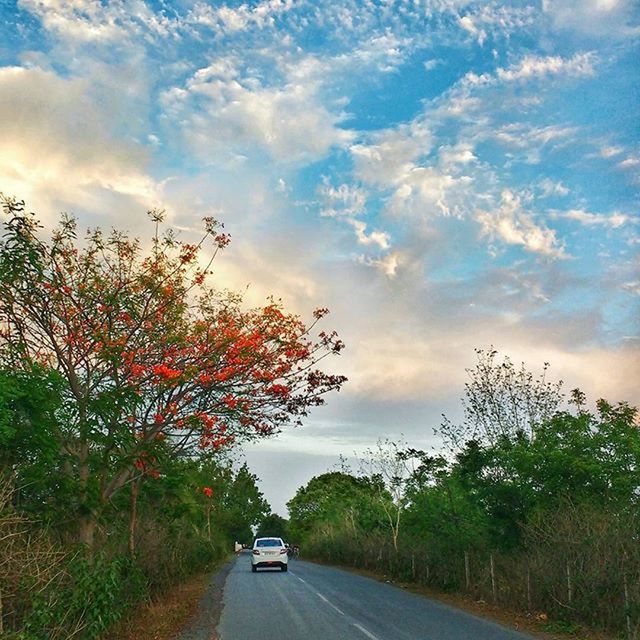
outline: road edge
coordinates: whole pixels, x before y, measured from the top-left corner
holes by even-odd
[[[218,640],[217,628],[224,607],[223,596],[227,577],[236,560],[235,555],[222,564],[212,575],[198,603],[195,614],[191,618],[183,629],[173,640]]]
[[[482,601],[477,601],[463,594],[442,592],[416,583],[393,580],[387,575],[370,570],[326,561],[320,558],[305,558],[306,561],[338,569],[375,580],[412,593],[493,623],[510,630],[530,635],[539,640],[570,640],[578,637],[582,640],[615,640],[615,637],[594,629],[582,629],[577,633],[565,633],[551,632],[543,630],[539,621],[531,616]]]

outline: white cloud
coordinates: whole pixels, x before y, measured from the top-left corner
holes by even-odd
[[[500,80],[510,82],[563,74],[571,76],[589,76],[594,75],[595,71],[594,65],[596,57],[591,53],[581,53],[567,59],[557,56],[542,57],[531,55],[526,56],[519,62],[506,69],[498,67],[497,76]]]
[[[142,0],[102,2],[98,0],[75,0],[71,2],[63,0],[18,0],[19,7],[37,16],[46,30],[52,32],[62,40],[72,43],[108,44],[125,40],[130,37],[178,36],[179,22],[168,18],[162,12],[156,13]]]
[[[367,223],[356,218],[364,213],[367,199],[367,193],[362,187],[346,184],[342,184],[337,187],[332,186],[326,177],[317,191],[321,199],[320,206],[320,216],[344,220],[354,231],[358,244],[366,246],[373,246],[386,251],[390,246],[390,237],[388,233],[377,230],[367,232]]]
[[[370,144],[359,144],[351,147],[351,151],[354,158],[356,175],[362,180],[373,185],[384,185],[401,183],[414,166],[414,161],[421,156],[429,153],[432,145],[432,135],[426,124],[416,120],[409,124],[402,124],[395,128],[374,134]]]
[[[614,229],[618,228],[632,221],[627,215],[617,212],[607,215],[590,213],[580,209],[573,209],[566,211],[554,211],[553,214],[555,218],[564,218],[570,220],[576,221],[585,226],[599,226],[608,227]]]
[[[390,244],[390,239],[389,234],[379,231],[372,231],[368,235],[366,231],[367,227],[366,223],[359,220],[348,220],[349,224],[354,228],[356,235],[359,244],[366,245],[376,245],[383,250],[389,249]],[[395,266],[392,271],[395,273]]]
[[[467,190],[471,182],[471,177],[459,174],[461,168],[475,160],[471,145],[464,143],[439,149],[438,160],[427,160],[432,148],[432,133],[420,117],[408,124],[402,124],[394,129],[375,134],[369,144],[359,144],[351,147],[356,177],[369,185],[393,192],[387,201],[386,211],[397,216],[406,216],[416,214],[421,218],[437,215],[461,215],[458,205],[459,196],[453,193]]]
[[[404,263],[400,252],[392,252],[380,258],[373,258],[366,256],[359,256],[358,262],[374,268],[378,270],[390,279],[395,277],[397,275],[399,267]]]
[[[600,153],[601,157],[608,158],[613,157],[620,154],[624,151],[624,148],[619,146],[606,146],[601,148]]]
[[[503,143],[522,148],[526,148],[535,145],[545,145],[552,141],[568,139],[575,135],[579,130],[574,127],[566,127],[558,125],[550,125],[542,127],[536,127],[521,123],[515,123],[502,126],[495,135],[496,139]]]
[[[466,15],[458,19],[458,23],[461,27],[475,38],[481,46],[482,46],[488,34],[482,29],[478,28],[473,19],[473,18],[468,15]]]
[[[559,196],[563,197],[568,195],[571,191],[563,185],[561,181],[554,181],[549,178],[545,178],[538,183],[539,190],[541,190],[540,197],[544,198],[554,196]]]
[[[70,3],[63,0],[19,0],[19,7],[38,16],[46,30],[54,32],[62,38],[81,41],[109,41],[121,38],[126,35],[126,30],[118,23],[117,13],[98,0],[78,0]]]
[[[370,144],[358,144],[351,147],[355,168],[355,176],[368,185],[390,192],[386,206],[386,212],[398,217],[415,217],[420,220],[437,215],[463,215],[462,204],[473,178],[460,172],[476,160],[471,143],[463,143],[440,147],[437,158],[430,159],[433,135],[426,123],[429,117],[418,117],[410,123],[372,135]]]
[[[524,152],[523,159],[527,164],[538,164],[542,162],[544,149],[548,147],[556,149],[571,143],[576,139],[576,135],[580,130],[576,127],[572,127],[557,125],[550,125],[539,127],[519,122],[503,125],[494,133],[489,131],[488,135],[496,138],[501,144]]]
[[[635,402],[639,400],[635,381],[640,371],[640,349],[632,344],[616,349],[592,346],[575,348],[575,335],[584,330],[578,318],[564,318],[561,325],[556,322],[537,325],[508,307],[495,309],[482,319],[457,299],[458,312],[454,315],[446,308],[430,307],[423,311],[423,319],[417,317],[417,309],[411,310],[393,298],[399,309],[382,308],[367,323],[360,323],[357,334],[346,336],[350,360],[343,362],[350,381],[344,392],[365,399],[374,398],[385,401],[413,401],[441,406],[445,398],[455,402],[464,392],[465,368],[473,366],[475,349],[495,344],[502,355],[508,355],[515,362],[523,361],[528,369],[534,372],[540,371],[544,362],[551,362],[550,378],[565,380],[565,389],[580,387],[592,401],[603,396],[613,402],[624,400]],[[547,304],[548,300],[543,297],[538,304]],[[391,278],[387,282],[392,285],[397,281]]]
[[[621,285],[622,290],[629,292],[637,296],[640,296],[640,280],[626,282]]]
[[[550,258],[555,259],[566,257],[563,248],[557,240],[555,230],[549,229],[540,223],[536,223],[532,215],[523,209],[520,198],[507,189],[502,192],[500,206],[492,211],[477,211],[476,220],[481,224],[481,234],[493,241],[497,239],[509,245],[518,245],[523,247],[526,251]]]
[[[210,28],[215,31],[230,34],[253,27],[262,28],[273,26],[276,18],[288,12],[296,6],[293,0],[263,0],[252,6],[245,3],[232,7],[226,5],[214,6],[201,2],[197,2],[186,17],[185,22]]]
[[[629,156],[617,164],[617,168],[624,170],[633,169],[640,166],[640,157],[633,156]]]
[[[333,112],[323,105],[315,84],[297,83],[266,85],[256,76],[244,75],[229,58],[223,66],[219,61],[195,72],[183,87],[174,87],[163,94],[162,101],[169,116],[178,121],[184,136],[193,148],[203,157],[210,160],[228,153],[252,154],[258,148],[269,153],[275,160],[285,163],[303,163],[323,157],[334,146],[346,146],[353,138],[353,133],[339,126],[343,116]]]
[[[337,187],[333,187],[329,182],[327,178],[325,178],[322,185],[318,189],[318,193],[321,198],[321,210],[320,214],[325,217],[352,217],[360,215],[364,210],[367,198],[367,193],[363,188],[346,184],[341,184]]]
[[[445,63],[444,62],[444,60],[440,59],[429,59],[423,63],[424,68],[426,71],[430,71]]]
[[[73,210],[83,208],[92,211],[104,210],[108,203],[126,208],[125,202],[142,212],[158,204],[161,188],[145,171],[148,150],[132,141],[119,137],[114,126],[119,114],[119,104],[98,103],[90,97],[90,85],[87,80],[62,78],[52,72],[18,67],[0,67],[0,119],[3,123],[3,131],[0,137],[0,188],[5,192],[28,200],[33,207],[53,213],[62,208]]]
[[[404,188],[410,187],[413,194],[417,196],[419,202],[431,206],[431,211],[444,215],[451,215],[458,212],[453,211],[449,203],[447,193],[458,185],[468,185],[469,179],[465,177],[457,178],[436,168],[430,167],[413,167],[407,174],[403,183]]]
[[[559,29],[568,29],[604,37],[617,39],[636,36],[640,33],[638,27],[630,24],[634,9],[638,5],[632,0],[543,0],[542,5],[543,10],[551,19],[554,26]]]
[[[439,149],[439,156],[442,164],[446,167],[455,167],[455,165],[465,165],[477,160],[478,159],[473,152],[473,147],[470,143],[461,142],[454,146],[444,146]]]

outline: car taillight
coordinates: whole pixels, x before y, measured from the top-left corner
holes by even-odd
[[[253,555],[260,555],[260,551],[258,549],[254,549],[256,550],[253,550]]]
[[[285,548],[283,549],[281,549],[280,552],[281,555],[287,553],[287,549]]]

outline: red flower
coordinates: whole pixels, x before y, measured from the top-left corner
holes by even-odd
[[[231,239],[230,234],[221,233],[214,236],[214,242],[218,248],[225,248],[230,243]]]
[[[213,489],[209,487],[203,487],[202,491],[206,497],[211,498],[212,498],[213,494]]]
[[[165,380],[172,380],[181,376],[182,372],[179,370],[170,368],[166,364],[161,364],[153,366],[153,373],[159,377]]]
[[[223,399],[223,401],[227,407],[228,409],[233,410],[237,407],[238,403],[238,401],[229,394],[227,394]]]
[[[143,375],[145,372],[145,367],[141,365],[137,364],[132,364],[130,368],[131,376],[135,377],[139,377]]]
[[[274,384],[267,388],[266,392],[270,394],[282,397],[285,397],[289,395],[290,391],[289,387],[279,384]]]

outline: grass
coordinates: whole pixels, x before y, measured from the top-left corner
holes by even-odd
[[[104,640],[172,640],[195,613],[199,601],[211,575],[209,571],[192,577],[185,582],[172,588],[167,592],[157,597],[151,602],[139,604],[127,619],[120,622]]]

